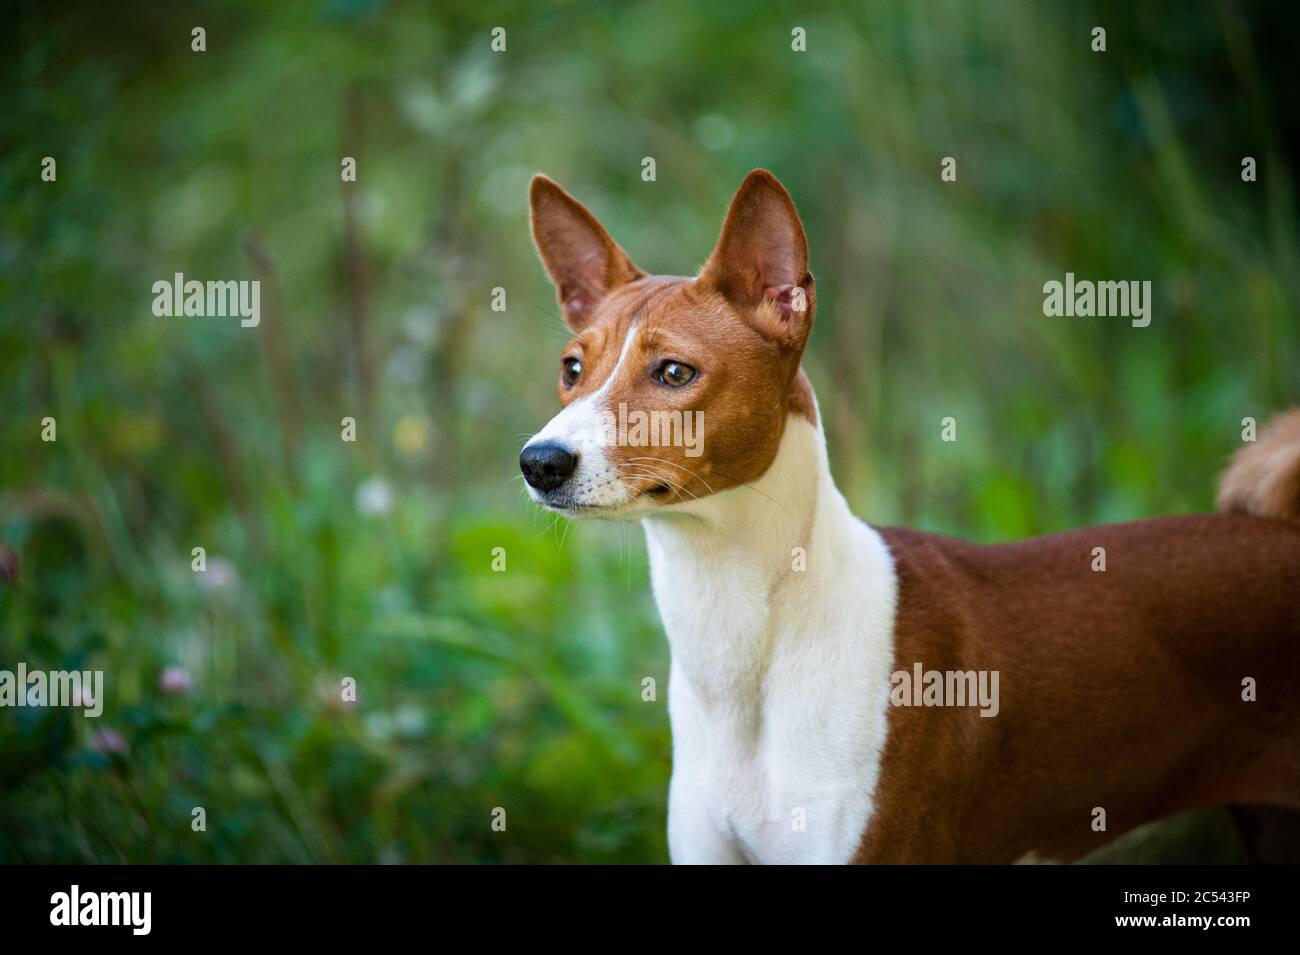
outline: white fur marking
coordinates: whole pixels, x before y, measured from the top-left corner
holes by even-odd
[[[634,322],[628,329],[616,366],[597,391],[572,402],[558,413],[545,427],[531,438],[524,447],[547,441],[557,442],[579,455],[579,464],[574,474],[566,484],[574,503],[594,507],[616,507],[627,503],[631,496],[627,487],[610,464],[604,452],[607,436],[603,402],[631,347],[638,327]],[[528,485],[528,491],[533,500],[546,504],[544,494]]]
[[[870,819],[885,739],[897,588],[893,561],[881,536],[853,515],[831,479],[822,431],[799,416],[789,417],[775,461],[752,489],[742,486],[652,513],[644,518],[655,598],[673,651],[669,698],[674,760],[669,809],[669,846],[674,863],[772,862],[847,863],[856,853]],[[793,547],[806,549],[806,571],[794,571],[790,560]]]

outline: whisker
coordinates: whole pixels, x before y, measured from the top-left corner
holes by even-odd
[[[570,531],[576,522],[572,521],[566,521],[563,531],[560,538],[558,554],[562,554],[565,542]]]
[[[698,500],[699,496],[682,485],[674,481],[660,471],[653,469],[646,465],[636,464],[627,466],[620,472],[620,476],[626,475],[636,477],[646,477],[651,478],[677,491],[679,495],[689,495],[693,500]],[[637,473],[629,473],[627,467],[639,469]]]
[[[713,494],[713,489],[705,479],[691,469],[677,463],[660,458],[647,456],[640,456],[627,459],[630,461],[650,461],[681,469],[685,471],[693,477],[698,480]]]
[[[572,331],[561,317],[556,315],[548,309],[545,308],[529,298],[525,298],[525,301],[532,305],[555,322],[556,326],[548,326],[548,330],[555,332],[562,332],[565,339],[572,337]]]
[[[786,507],[779,501],[749,483],[733,477],[715,469],[714,473],[723,478],[734,482],[739,486],[744,487],[764,497],[783,511],[787,511]],[[628,460],[651,460],[667,465],[680,468],[690,473],[704,484],[712,494],[713,490],[702,477],[684,466],[664,459],[642,456]]]
[[[627,465],[626,467],[640,469],[636,472],[627,471],[630,476],[650,478],[671,489],[676,492],[680,500],[699,500],[700,496],[661,471],[643,464]]]
[[[738,486],[744,487],[762,496],[783,511],[788,512],[788,508],[779,501],[749,483],[730,476],[721,472],[715,472],[720,476],[728,480],[735,481]]]

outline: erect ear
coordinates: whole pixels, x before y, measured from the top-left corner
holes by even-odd
[[[811,324],[815,302],[813,278],[807,269],[807,247],[802,225],[788,192],[770,172],[758,168],[748,174],[731,202],[718,243],[701,273],[700,280],[716,287],[733,305],[751,312],[757,330],[792,348],[802,348]]]
[[[530,189],[531,224],[533,237],[541,259],[556,289],[566,322],[575,330],[583,328],[597,305],[613,288],[646,275],[628,257],[589,211],[555,182],[540,174],[533,177]]]

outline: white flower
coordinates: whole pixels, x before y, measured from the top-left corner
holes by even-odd
[[[221,591],[234,588],[238,581],[238,574],[234,564],[225,558],[213,556],[207,559],[205,571],[197,575],[200,585],[205,589],[211,591]]]
[[[358,486],[355,499],[356,507],[361,514],[368,516],[385,514],[391,511],[393,502],[393,495],[390,486],[382,478],[370,478]]]

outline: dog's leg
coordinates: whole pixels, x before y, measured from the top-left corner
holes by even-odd
[[[669,794],[668,835],[670,857],[673,864],[702,865],[726,865],[745,864],[749,862],[732,836],[720,829],[707,807],[706,798],[682,779],[678,772],[674,772]]]
[[[711,780],[707,721],[700,709],[685,677],[674,659],[671,671],[669,691],[669,708],[673,737],[673,767],[668,796],[668,842],[671,861],[675,864],[745,864],[749,861],[725,821],[726,803]]]

